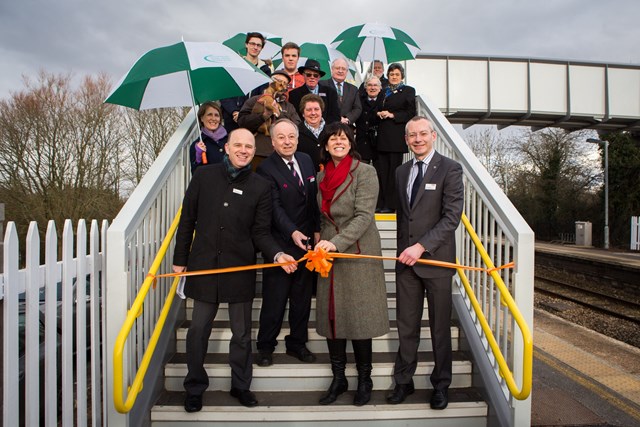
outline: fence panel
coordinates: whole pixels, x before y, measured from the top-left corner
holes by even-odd
[[[640,216],[633,216],[631,219],[631,235],[630,250],[640,250]]]
[[[14,222],[8,223],[4,241],[4,273],[0,275],[0,299],[3,305],[2,337],[3,341],[3,425],[87,426],[90,413],[93,426],[102,425],[104,407],[102,401],[101,342],[103,319],[101,307],[101,292],[103,283],[104,245],[100,247],[100,231],[96,220],[91,223],[90,242],[87,246],[87,228],[84,219],[78,222],[75,238],[71,220],[66,220],[62,237],[61,260],[57,260],[59,243],[54,221],[49,221],[45,235],[44,264],[40,265],[41,247],[37,223],[31,222],[26,238],[24,268],[20,268],[20,247]],[[103,243],[108,224],[105,220],[102,235]]]

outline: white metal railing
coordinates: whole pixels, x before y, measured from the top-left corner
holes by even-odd
[[[109,316],[106,326],[106,382],[107,420],[109,425],[126,425],[132,414],[120,414],[115,409],[113,401],[113,352],[115,341],[128,311],[132,304],[169,227],[181,204],[190,174],[188,150],[195,128],[194,114],[189,113],[173,135],[110,226],[107,236],[109,251],[107,262],[107,283],[105,299]],[[137,318],[129,336],[123,358],[123,382],[127,387],[134,378],[169,290],[169,281],[159,281],[156,289],[148,294],[144,302],[142,315]],[[165,272],[170,271],[174,248],[169,248],[160,269]]]
[[[631,228],[630,249],[633,250],[640,250],[640,216],[631,216]]]
[[[460,162],[464,168],[465,200],[464,212],[496,266],[515,261],[515,269],[500,270],[501,278],[507,286],[528,326],[533,331],[533,311],[534,233],[506,196],[453,127],[436,106],[425,97],[419,97],[418,102],[418,111],[432,120],[438,135],[436,146],[437,151]],[[469,272],[468,277],[477,299],[505,358],[516,379],[522,378],[523,341],[510,312],[501,302],[501,295],[490,276],[480,272]],[[500,375],[498,365],[485,337],[480,336],[495,373],[495,380],[499,383],[510,409],[511,418],[510,425],[521,426],[530,425],[531,399],[520,401],[513,398]],[[460,228],[458,235],[458,258],[462,264],[483,268],[483,262],[469,235]],[[457,280],[461,295],[465,298],[471,318],[475,317],[461,283]],[[479,332],[479,323],[476,319],[475,323]]]
[[[103,413],[102,365],[101,342],[103,319],[100,301],[104,280],[103,268],[108,224],[104,221],[100,230],[97,221],[92,221],[88,242],[85,220],[78,221],[75,237],[71,220],[65,220],[62,236],[61,255],[58,254],[59,241],[54,221],[49,221],[44,244],[44,264],[39,264],[42,257],[38,227],[34,221],[30,224],[26,238],[25,267],[20,269],[20,250],[16,225],[12,222],[8,223],[4,239],[3,272],[0,276],[0,298],[3,308],[2,330],[3,336],[3,413],[2,424],[6,426],[39,425],[56,426],[60,420],[64,426],[88,426],[88,411],[93,426],[102,425]]]

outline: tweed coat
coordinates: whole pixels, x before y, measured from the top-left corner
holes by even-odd
[[[184,199],[176,239],[173,265],[187,266],[187,271],[191,271],[248,265],[256,263],[256,251],[261,250],[266,260],[271,260],[281,250],[271,235],[272,204],[270,183],[253,172],[244,170],[233,182],[228,174],[224,163],[198,167],[187,189]],[[256,270],[239,272],[186,277],[185,295],[191,298],[212,303],[229,302],[234,303],[251,301],[255,297],[256,279]]]
[[[461,165],[455,161],[435,152],[425,172],[421,186],[412,207],[409,207],[407,192],[412,161],[408,161],[396,169],[396,178],[399,207],[397,214],[397,251],[398,255],[406,248],[418,242],[427,250],[421,258],[455,263],[456,249],[455,232],[460,222],[464,200],[464,190]],[[456,273],[453,269],[417,264],[412,267],[396,262],[396,271],[411,267],[419,277],[428,278],[448,277]]]
[[[353,339],[368,339],[386,334],[389,330],[388,310],[383,265],[380,260],[361,260],[335,259],[328,278],[318,277],[316,297],[317,307],[316,324],[317,333],[328,338]],[[323,212],[321,216],[321,239],[331,241],[336,247],[338,252],[371,255],[381,255],[380,235],[376,226],[374,214],[378,192],[378,183],[375,169],[371,166],[354,159],[351,169],[344,182],[337,188],[330,209],[330,216]],[[332,331],[328,316],[329,308],[330,288],[332,281],[335,307],[335,330]],[[325,173],[321,171],[318,175],[319,184],[324,179]],[[318,191],[318,204],[322,206],[322,193]]]

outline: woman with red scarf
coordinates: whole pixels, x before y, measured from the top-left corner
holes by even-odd
[[[373,384],[371,379],[372,361],[372,338],[386,334],[389,330],[386,291],[383,266],[379,260],[354,259],[335,259],[328,278],[319,277],[316,296],[317,305],[316,328],[319,334],[326,337],[333,375],[333,379],[327,393],[320,400],[320,404],[330,404],[349,388],[345,375],[346,355],[346,340],[352,341],[358,374],[358,386],[353,402],[356,406],[364,405],[370,400]],[[326,126],[321,137],[321,160],[325,169],[318,174],[319,190],[318,197],[321,210],[321,235],[316,247],[332,252],[372,255],[381,255],[380,237],[375,221],[375,209],[379,190],[376,172],[373,167],[360,161],[360,156],[355,150],[355,142],[351,128],[347,125],[337,122]]]

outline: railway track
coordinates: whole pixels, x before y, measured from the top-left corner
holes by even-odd
[[[623,295],[616,292],[606,293],[599,289],[590,289],[586,287],[554,280],[547,278],[535,277],[535,289],[536,291],[555,298],[575,303],[592,310],[610,316],[625,320],[640,325],[640,304],[635,296]]]

